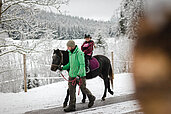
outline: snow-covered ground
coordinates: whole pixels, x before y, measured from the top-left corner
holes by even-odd
[[[139,110],[140,109],[136,100],[132,100],[130,101],[124,102],[108,105],[107,105],[100,107],[92,108],[84,110],[74,112],[72,113],[87,114],[123,114],[128,113]]]
[[[17,114],[22,113],[33,110],[50,108],[55,107],[62,106],[64,99],[66,95],[66,91],[68,87],[67,81],[64,81],[56,83],[29,90],[27,93],[22,92],[18,93],[0,93],[0,114]],[[132,74],[115,74],[114,85],[114,96],[117,96],[134,93],[135,88],[134,90],[133,78]],[[128,102],[122,103],[118,103],[113,105],[105,106],[100,108],[96,108],[95,112],[107,111],[107,109],[109,113],[113,113],[114,109],[116,113],[122,111],[127,111],[128,109],[132,110],[137,109],[138,105],[137,105],[136,101],[130,101]],[[98,77],[90,80],[87,80],[87,86],[90,90],[96,97],[96,99],[101,99],[102,96],[104,91],[104,84],[102,79]],[[82,95],[77,96],[77,103],[81,102],[82,96]],[[112,97],[114,97],[108,93],[107,94],[107,98]],[[90,113],[93,113],[93,110],[86,110]],[[78,92],[78,85],[77,87],[77,94]],[[112,108],[109,107],[114,107]]]

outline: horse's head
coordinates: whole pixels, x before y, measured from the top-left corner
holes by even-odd
[[[56,50],[54,50],[52,58],[52,62],[51,69],[52,71],[56,71],[61,65],[63,62],[63,56],[62,52],[58,49]]]

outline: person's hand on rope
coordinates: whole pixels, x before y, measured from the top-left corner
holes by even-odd
[[[62,69],[61,65],[58,69],[61,71],[62,71],[63,67]]]
[[[80,76],[77,76],[76,79],[79,80],[80,78]]]

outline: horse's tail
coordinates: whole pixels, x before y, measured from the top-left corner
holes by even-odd
[[[110,65],[109,74],[112,87],[113,90],[113,83],[114,75],[113,70],[111,64]]]

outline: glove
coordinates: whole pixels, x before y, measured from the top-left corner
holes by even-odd
[[[76,79],[79,80],[80,78],[80,76],[77,76]]]
[[[58,69],[61,71],[62,71],[63,67],[62,69],[61,65]]]

